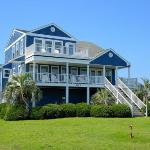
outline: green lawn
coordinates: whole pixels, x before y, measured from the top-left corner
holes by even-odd
[[[110,150],[110,149],[114,150],[118,149],[119,150],[150,150],[150,118],[142,118],[136,118],[120,119],[116,118],[112,119],[112,118],[108,119],[104,118],[75,118],[61,119],[29,121],[21,121],[7,122],[0,119],[0,150],[50,150],[101,150],[106,149]],[[129,126],[131,123],[134,127],[134,139],[130,139],[129,134],[130,133]]]

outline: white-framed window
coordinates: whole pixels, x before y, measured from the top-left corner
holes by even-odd
[[[46,52],[47,52],[51,53],[52,52],[53,42],[50,40],[45,40],[45,48]]]
[[[3,77],[5,78],[9,78],[11,71],[11,69],[4,69],[3,72]]]
[[[42,46],[43,42],[42,39],[37,39],[36,37],[35,42],[35,52],[41,52],[42,50]]]
[[[96,76],[96,70],[95,69],[91,69],[90,72],[90,76]]]
[[[24,50],[23,43],[24,45],[23,40],[24,39],[21,39],[20,42],[20,54],[23,55],[24,54]]]
[[[67,44],[66,42],[66,44],[68,51],[67,53],[70,55],[74,55],[75,51],[75,44],[73,43],[68,42]]]
[[[61,74],[66,74],[66,68],[67,67],[63,66],[61,68]]]
[[[61,41],[54,41],[55,53],[61,53],[63,48],[63,42]]]
[[[80,75],[87,75],[87,69],[85,68],[80,68]]]
[[[29,64],[29,73],[33,73],[33,64]],[[35,65],[35,70],[36,74],[38,70],[38,66],[36,65]]]
[[[71,73],[70,71],[71,75],[78,75],[78,68],[76,67],[71,67],[71,71],[70,69]]]
[[[97,76],[102,76],[103,72],[102,70],[98,69],[97,72]]]
[[[12,48],[12,57],[15,58],[15,45],[13,45]]]
[[[19,42],[17,42],[16,45],[16,56],[19,56],[20,52],[19,51]]]

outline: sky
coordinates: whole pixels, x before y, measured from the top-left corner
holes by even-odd
[[[61,27],[79,40],[92,42],[98,45],[103,48],[112,48],[118,53],[131,63],[131,77],[146,78],[150,78],[150,0],[73,0],[18,0],[2,0],[0,4],[0,63],[4,64],[4,49],[11,33],[13,28],[18,28],[22,29],[31,30],[45,24],[54,23]],[[127,77],[127,69],[119,71],[119,75],[122,76]]]

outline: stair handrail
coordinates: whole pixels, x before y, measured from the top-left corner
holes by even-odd
[[[110,92],[112,92],[113,95],[117,98],[118,101],[121,103],[127,104],[130,108],[131,109],[132,115],[133,116],[133,108],[132,105],[123,97],[121,93],[118,91],[118,89],[116,89],[116,87],[114,85],[111,84],[111,82],[106,77],[104,78],[104,83],[105,83],[105,85]],[[113,90],[110,89],[107,85],[109,84],[111,88],[112,88]],[[123,100],[122,102],[120,98],[122,98]],[[117,93],[117,95],[114,92],[115,91]],[[115,90],[113,91],[113,90]]]
[[[131,89],[128,89],[130,88],[118,78],[117,81],[118,86],[122,89],[125,93],[132,101],[133,102],[134,102],[136,106],[140,109],[142,109],[144,106],[146,109],[146,106],[134,93]]]

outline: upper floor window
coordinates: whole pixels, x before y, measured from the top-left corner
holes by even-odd
[[[21,55],[24,54],[24,50],[23,43],[23,39],[21,39],[20,42],[20,53]]]
[[[38,39],[35,39],[35,51],[38,52],[42,51],[42,40]]]
[[[11,71],[10,69],[4,69],[3,72],[3,77],[5,78],[9,78]]]
[[[68,48],[69,54],[69,55],[73,55],[74,53],[74,45],[73,44],[69,44]]]
[[[45,41],[45,48],[46,52],[47,52],[51,53],[52,51],[52,45],[53,47],[52,42],[53,41]]]
[[[57,52],[55,53],[61,53],[63,46],[63,45],[62,41],[55,41],[55,49]]]
[[[19,56],[19,42],[17,42],[16,45],[16,56]]]
[[[15,58],[15,45],[13,45],[12,48],[12,54],[13,56],[11,57]]]

